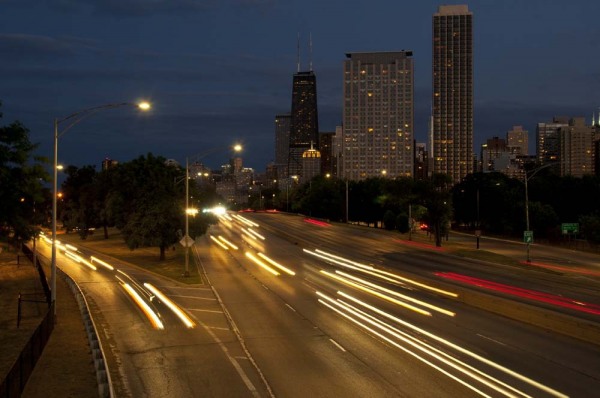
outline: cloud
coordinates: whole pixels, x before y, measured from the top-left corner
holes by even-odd
[[[0,34],[0,55],[3,59],[8,60],[35,58],[42,57],[62,57],[74,54],[77,47],[81,46],[82,42],[71,39],[63,38],[55,38],[47,36],[24,34]]]

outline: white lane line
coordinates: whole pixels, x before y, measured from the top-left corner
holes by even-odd
[[[296,311],[292,306],[287,303],[284,304],[293,311],[296,312]]]
[[[491,338],[480,334],[475,334],[478,336],[482,338],[493,342],[503,346],[506,346],[506,344]]]
[[[338,343],[334,340],[330,338],[329,340],[338,348],[342,351],[345,352],[347,351]]]
[[[192,299],[205,300],[216,301],[216,299],[214,298],[206,298],[194,296],[175,295],[174,295],[169,296],[172,297],[188,298]]]
[[[229,328],[218,327],[210,326],[206,326],[211,329],[222,330],[228,331],[231,329]]]
[[[204,290],[211,291],[211,289],[210,288],[200,287],[187,287],[169,286],[156,286],[162,289],[181,290]]]
[[[225,345],[213,332],[210,328],[203,323],[200,323],[204,328],[218,344],[233,366],[251,393],[255,397],[259,397],[260,395],[256,388],[251,381],[236,359],[229,354],[229,350]]]
[[[223,311],[211,310],[199,309],[195,309],[189,308],[187,309],[188,311],[203,312],[216,313],[223,314]]]

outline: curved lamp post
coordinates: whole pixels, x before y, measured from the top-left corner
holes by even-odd
[[[189,208],[189,157],[186,157],[186,184],[185,188],[186,192],[185,209],[185,236],[181,241],[185,248],[185,270],[183,276],[185,277],[189,277],[189,247],[193,245],[193,241],[189,235],[189,214],[195,214],[194,210]],[[211,154],[231,147],[228,146],[222,147],[213,148],[191,157],[198,159],[199,160]],[[241,152],[243,148],[241,144],[236,144],[230,148],[232,148],[234,152]]]
[[[51,267],[51,304],[54,308],[54,315],[56,315],[56,229],[57,207],[57,175],[58,165],[57,161],[58,155],[58,139],[74,126],[84,119],[102,110],[116,108],[126,106],[133,106],[143,111],[148,111],[151,107],[150,103],[146,102],[134,103],[124,102],[126,103],[115,103],[102,105],[78,111],[62,118],[54,118],[54,132],[53,136],[54,144],[53,179],[52,221],[52,244]],[[65,122],[70,122],[63,130],[59,132],[59,125]]]

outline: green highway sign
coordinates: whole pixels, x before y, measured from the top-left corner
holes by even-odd
[[[579,223],[563,223],[562,222],[561,227],[562,234],[578,234],[579,232]]]
[[[533,231],[524,231],[523,235],[523,239],[524,243],[533,243]]]

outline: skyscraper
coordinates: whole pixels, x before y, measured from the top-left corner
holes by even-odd
[[[528,155],[528,131],[523,129],[523,127],[519,125],[513,126],[512,130],[507,132],[507,149],[512,153],[518,155]]]
[[[559,159],[561,176],[570,175],[576,177],[581,177],[594,174],[594,152],[595,128],[591,126],[586,126],[584,117],[577,117],[569,120],[568,126],[561,127],[558,131],[560,152]]]
[[[569,121],[567,117],[554,117],[552,123],[538,123],[536,127],[536,147],[538,160],[541,164],[558,161],[560,153],[559,132],[558,134],[560,128],[568,126]]]
[[[275,166],[277,169],[278,178],[283,178],[287,177],[290,137],[290,126],[291,114],[281,114],[275,116]]]
[[[473,16],[466,5],[444,5],[438,7],[438,12],[433,15],[433,82],[432,105],[433,172],[447,174],[456,183],[473,171],[473,56],[472,23]]]
[[[413,146],[414,94],[413,61],[411,51],[348,53],[344,62],[343,146],[341,157],[342,170],[340,175],[352,180],[360,180],[370,177],[380,177],[384,175],[388,177],[412,176],[414,160]]]
[[[302,155],[306,150],[311,148],[311,143],[318,147],[318,123],[317,100],[316,76],[312,70],[305,72],[298,72],[294,74],[293,79],[292,102],[291,110],[288,170],[289,175],[302,175]]]

